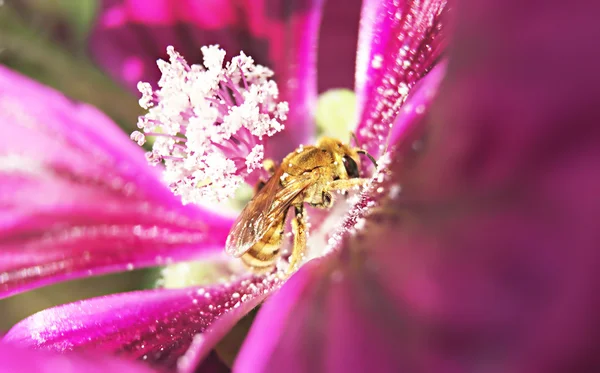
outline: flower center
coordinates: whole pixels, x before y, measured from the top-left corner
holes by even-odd
[[[273,71],[256,63],[242,52],[223,67],[225,51],[215,46],[202,47],[203,65],[196,64],[190,65],[171,47],[167,47],[170,62],[159,60],[158,65],[162,76],[155,91],[149,83],[139,83],[138,88],[142,94],[139,104],[149,112],[140,117],[138,123],[140,130],[132,133],[131,138],[140,145],[144,144],[147,136],[156,136],[151,151],[146,154],[150,164],[164,163],[165,168],[165,179],[174,193],[181,196],[183,203],[221,202],[232,197],[237,189],[245,181],[253,185],[263,174],[262,163],[265,152],[263,138],[281,131],[288,112],[288,102],[278,102],[279,91],[276,83],[272,79]]]
[[[138,88],[142,94],[140,105],[149,111],[137,121],[140,130],[132,133],[131,138],[141,146],[150,138],[154,139],[151,151],[146,154],[150,164],[164,164],[164,176],[173,193],[182,197],[182,203],[197,203],[206,206],[231,200],[242,185],[256,185],[258,180],[266,180],[270,177],[263,165],[265,154],[265,138],[283,130],[288,111],[288,102],[278,102],[279,91],[270,69],[254,63],[253,59],[242,52],[224,65],[225,51],[216,46],[202,47],[203,63],[190,65],[171,47],[166,48],[170,61],[158,60],[158,66],[162,74],[156,90],[148,83],[139,82]],[[332,159],[326,166],[332,179],[325,184],[341,179],[331,191],[340,193],[365,182],[358,179],[358,149],[347,145],[355,119],[355,97],[353,92],[345,90],[332,90],[321,96],[317,106],[316,118],[322,130],[322,151],[327,152]],[[331,233],[344,217],[351,205],[338,198],[338,203],[326,212],[311,211],[311,221],[317,223],[312,227],[301,212],[295,222],[306,227],[298,230],[302,235],[297,248],[289,233],[264,245],[267,251],[259,253],[258,261],[275,267],[283,273],[308,259],[325,255],[333,249],[327,244]],[[184,263],[166,268],[163,274],[163,287],[177,287],[200,283],[220,282],[244,272],[241,262],[222,258],[217,260],[203,263]],[[323,191],[313,192],[306,202],[315,206],[330,207],[331,195]],[[290,175],[285,171],[296,167],[291,159],[280,165],[283,174],[277,180]],[[320,165],[330,159],[308,154],[304,156]],[[240,228],[257,223],[257,219],[240,224]],[[352,159],[354,171],[346,166],[346,158]],[[302,145],[287,157],[303,152]],[[284,219],[280,226],[285,226],[285,214],[270,219]],[[246,237],[232,230],[230,237]],[[325,195],[329,196],[329,202],[317,198]],[[274,259],[264,260],[263,256],[272,254]],[[233,247],[236,251],[241,246],[236,243]],[[262,214],[265,208],[255,210]],[[345,179],[347,184],[338,184]]]
[[[350,134],[356,126],[356,96],[353,91],[346,89],[331,89],[319,95],[316,107],[315,119],[317,126],[318,135],[321,137],[325,136],[339,139],[346,143],[350,143],[351,138]]]

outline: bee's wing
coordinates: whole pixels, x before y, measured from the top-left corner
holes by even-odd
[[[295,198],[305,189],[314,182],[317,175],[311,172],[295,177],[284,187],[281,186],[280,179],[284,171],[280,168],[269,180],[265,185],[252,199],[246,206],[241,213],[234,224],[228,236],[225,249],[228,254],[237,257],[241,256],[262,238],[274,224],[286,214],[288,209]]]

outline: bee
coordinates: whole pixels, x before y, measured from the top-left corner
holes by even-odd
[[[359,176],[360,162],[359,154],[365,154],[376,165],[374,158],[361,149],[352,147],[336,139],[324,137],[314,146],[302,146],[285,157],[280,166],[276,170],[273,163],[265,167],[273,175],[260,188],[238,217],[229,234],[226,243],[226,252],[234,257],[238,257],[249,267],[257,272],[267,272],[273,270],[280,255],[287,215],[290,208],[294,209],[294,217],[292,221],[293,247],[289,262],[288,273],[294,271],[302,259],[306,247],[307,233],[304,204],[308,204],[314,207],[327,209],[333,205],[332,191],[346,191],[355,187],[362,187],[367,180]]]

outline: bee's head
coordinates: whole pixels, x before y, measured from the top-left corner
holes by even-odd
[[[317,147],[328,151],[333,156],[333,160],[339,165],[340,170],[340,174],[346,173],[348,178],[356,178],[360,177],[359,171],[360,169],[360,158],[357,149],[345,144],[339,140],[333,138],[325,137],[318,140]]]

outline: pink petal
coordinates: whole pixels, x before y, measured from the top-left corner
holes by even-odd
[[[171,44],[191,62],[200,62],[202,57],[200,51],[201,46],[211,44],[219,44],[231,53],[237,53],[241,47],[237,31],[232,28],[239,23],[239,16],[233,2],[226,0],[180,1],[158,0],[151,3],[139,0],[102,0],[100,4],[99,13],[95,27],[90,38],[91,51],[98,63],[115,78],[122,81],[133,90],[137,92],[136,85],[141,80],[157,83],[161,75],[155,63],[158,58],[167,58],[166,47]],[[250,43],[244,49],[248,53],[262,46]],[[264,53],[260,53],[261,57],[265,57]]]
[[[291,373],[314,372],[395,372],[403,370],[416,371],[413,366],[402,363],[411,352],[396,343],[400,335],[410,331],[410,327],[398,321],[399,311],[389,306],[385,293],[380,290],[381,285],[371,277],[361,276],[365,266],[353,269],[346,263],[341,263],[339,258],[329,258],[307,264],[282,287],[281,291],[270,298],[261,309],[236,361],[233,371],[244,372],[278,372],[284,370]]]
[[[90,106],[73,102],[56,92],[0,66],[0,140],[0,296],[7,296],[23,290],[61,280],[142,266],[160,265],[165,262],[218,254],[221,249],[232,221],[191,205],[184,207],[159,180],[159,170],[148,166],[142,151],[106,117]]]
[[[272,23],[267,30],[264,25],[257,24],[262,19],[260,1],[252,0],[250,8],[250,18],[256,22],[255,26],[257,34],[264,32],[270,37],[269,58],[273,62],[272,66],[281,91],[280,95],[282,99],[288,101],[290,108],[284,131],[277,133],[274,137],[269,139],[267,152],[269,156],[275,159],[282,159],[299,145],[311,141],[315,133],[314,116],[317,96],[316,73],[316,59],[318,35],[318,31],[321,19],[321,12],[324,0],[303,0],[291,2],[284,0],[264,0],[264,9],[274,11],[275,19],[282,19],[286,22],[277,21],[273,22],[266,19],[267,24]],[[253,33],[252,22],[250,32]]]
[[[153,370],[143,365],[120,360],[110,357],[99,355],[63,354],[58,354],[39,351],[33,351],[4,344],[0,344],[0,360],[2,361],[0,369],[2,373],[94,373],[114,372],[131,373],[151,373]]]
[[[428,73],[412,88],[411,93],[392,125],[386,143],[386,147],[390,148],[401,142],[411,134],[412,129],[419,126],[421,117],[426,114],[437,95],[438,89],[446,72],[447,62],[448,61],[444,60],[439,63]]]
[[[275,289],[272,287],[263,291],[263,295],[248,299],[243,302],[237,307],[224,314],[212,323],[208,329],[204,331],[201,338],[196,338],[190,346],[185,355],[181,357],[178,363],[179,372],[184,373],[193,373],[198,371],[198,367],[206,365],[211,356],[209,355],[214,347],[243,317],[256,307]]]
[[[285,365],[285,371],[290,373],[301,372],[324,371],[313,365],[323,352],[323,342],[316,340],[296,340],[295,337],[303,337],[302,328],[317,328],[326,326],[311,301],[317,291],[315,282],[321,279],[325,265],[322,260],[315,260],[306,264],[284,284],[281,290],[266,301],[262,307],[237,357],[234,367],[235,372],[254,372],[277,371]],[[284,365],[284,361],[292,358],[291,364]],[[303,361],[297,359],[297,355],[305,357]],[[301,319],[296,319],[296,315],[301,315]],[[315,331],[310,330],[307,334]]]
[[[91,37],[91,48],[96,60],[114,77],[125,82],[133,90],[139,80],[158,82],[160,76],[156,63],[157,58],[166,58],[166,47],[171,44],[191,63],[201,63],[200,46],[218,44],[227,51],[230,58],[242,50],[260,63],[273,69],[279,86],[281,99],[289,101],[290,109],[285,132],[272,141],[269,154],[279,160],[299,144],[310,139],[313,133],[313,109],[316,98],[315,74],[317,35],[320,18],[322,0],[303,0],[291,2],[284,0],[263,0],[241,1],[219,0],[146,1],[142,0],[103,0],[96,27]]]
[[[234,367],[245,372],[313,371],[450,372],[484,371],[511,372],[592,372],[600,365],[598,323],[599,287],[597,282],[600,205],[597,192],[600,188],[600,108],[597,104],[600,75],[586,61],[598,59],[599,50],[587,47],[596,41],[595,19],[599,9],[595,3],[575,8],[562,1],[545,2],[542,9],[538,4],[473,0],[459,3],[456,42],[449,60],[447,77],[429,114],[418,116],[395,149],[392,162],[349,217],[336,254],[311,266],[305,266],[262,307]],[[259,356],[257,346],[266,346]],[[277,340],[269,340],[267,329]]]
[[[326,0],[324,6],[318,41],[317,75],[318,92],[323,92],[330,89],[341,88],[354,89],[354,82],[360,13],[362,0]]]
[[[57,307],[40,312],[22,321],[12,328],[4,338],[4,342],[59,352],[81,350],[115,354],[130,359],[138,359],[157,366],[174,369],[178,364],[186,365],[186,361],[178,362],[193,341],[210,339],[210,333],[225,334],[229,329],[208,329],[213,322],[232,313],[239,319],[250,310],[246,304],[257,305],[277,284],[277,280],[258,277],[249,277],[230,284],[215,285],[210,287],[167,290],[163,289],[142,291],[112,295],[78,302]],[[246,312],[237,312],[238,307]],[[212,347],[219,341],[214,339]]]
[[[448,8],[446,0],[415,1],[411,0],[364,0],[362,11],[356,74],[356,87],[358,106],[358,117],[357,136],[365,148],[375,156],[381,155],[390,128],[414,84],[432,68],[445,48],[448,23]]]

